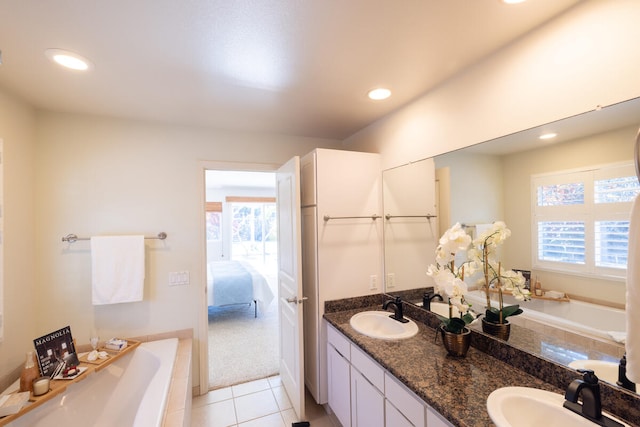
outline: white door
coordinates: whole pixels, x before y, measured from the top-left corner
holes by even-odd
[[[285,389],[299,420],[303,420],[305,416],[304,388],[303,309],[301,253],[300,194],[299,184],[300,180],[300,158],[296,156],[281,167],[277,172],[278,249],[278,286],[280,333],[280,376]]]

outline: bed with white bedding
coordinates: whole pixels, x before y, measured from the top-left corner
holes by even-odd
[[[208,285],[208,307],[219,307],[240,304],[255,304],[255,316],[257,317],[258,305],[262,311],[269,306],[273,299],[274,295],[264,276],[254,269],[250,264],[240,261],[218,261],[208,263],[207,281]]]

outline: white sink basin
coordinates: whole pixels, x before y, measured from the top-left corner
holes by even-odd
[[[592,370],[599,379],[615,385],[618,379],[618,363],[598,360],[575,360],[577,361],[570,362],[568,366],[574,369],[587,369]]]
[[[389,340],[404,339],[412,337],[417,334],[418,330],[417,324],[411,320],[407,323],[402,323],[389,317],[391,313],[387,311],[367,311],[358,313],[351,317],[350,321],[350,325],[358,332],[373,338],[384,339]]]
[[[525,387],[505,387],[492,391],[487,400],[487,409],[490,417],[497,427],[578,427],[582,426],[591,427],[597,426],[593,422],[563,407],[564,395],[538,389]],[[619,421],[613,417],[606,415],[609,417]],[[624,426],[629,426],[623,423]]]

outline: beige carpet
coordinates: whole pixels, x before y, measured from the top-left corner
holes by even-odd
[[[243,305],[209,309],[209,389],[216,389],[278,374],[279,369],[278,338],[279,329],[277,305],[275,299],[265,312],[258,311],[258,317],[254,319],[254,305]]]

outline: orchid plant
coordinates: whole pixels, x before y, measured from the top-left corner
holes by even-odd
[[[471,249],[467,252],[469,260],[467,265],[470,275],[478,271],[482,273],[478,283],[484,291],[486,296],[486,303],[485,321],[502,324],[506,322],[506,317],[521,314],[522,310],[518,305],[504,306],[503,299],[503,291],[508,291],[519,301],[526,301],[530,299],[530,292],[524,287],[525,279],[520,272],[515,272],[511,270],[503,270],[501,264],[497,259],[497,248],[511,235],[511,231],[507,228],[504,222],[498,221],[473,240]],[[490,295],[492,290],[497,291],[499,308],[492,307]]]
[[[456,255],[460,252],[467,251],[471,243],[471,237],[462,229],[461,224],[457,223],[443,234],[436,249],[436,264],[428,267],[427,274],[435,280],[435,290],[438,294],[447,296],[449,307],[449,318],[440,317],[447,332],[459,334],[463,332],[466,325],[474,321],[475,317],[464,297],[468,291],[467,285],[464,281],[465,262],[456,268],[455,263]],[[459,313],[459,317],[453,317],[453,311],[454,306]]]

